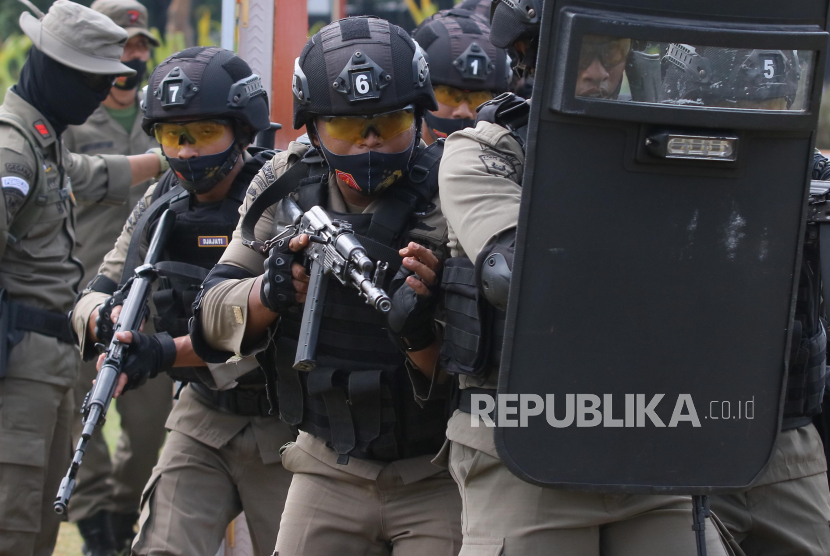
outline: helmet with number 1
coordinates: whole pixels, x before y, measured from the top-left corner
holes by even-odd
[[[413,33],[413,37],[426,53],[436,97],[441,109],[437,114],[429,112],[425,114],[427,131],[433,139],[446,136],[455,131],[475,125],[474,115],[477,107],[507,89],[510,73],[506,51],[493,45],[489,39],[490,28],[487,20],[471,11],[455,8],[441,11],[426,19]],[[467,110],[461,105],[467,102]]]

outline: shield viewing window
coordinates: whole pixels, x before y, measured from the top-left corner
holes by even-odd
[[[617,102],[656,103],[676,106],[741,110],[786,110],[802,112],[808,110],[808,99],[804,96],[812,80],[814,52],[788,49],[714,47],[679,43],[669,43],[599,35],[585,35],[582,39],[574,93],[579,98]]]

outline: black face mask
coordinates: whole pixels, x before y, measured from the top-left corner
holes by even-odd
[[[167,157],[170,166],[184,189],[199,194],[207,193],[228,175],[235,165],[242,151],[238,142],[234,142],[227,150],[215,154],[200,156],[188,159],[183,159]]]
[[[461,119],[453,118],[444,118],[438,117],[427,110],[424,115],[427,126],[434,139],[445,138],[455,131],[470,127],[475,127],[475,120],[465,118]]]
[[[147,70],[147,62],[139,59],[132,59],[122,63],[131,69],[135,70],[136,74],[132,76],[128,76],[123,83],[119,83],[117,79],[113,87],[122,90],[131,90],[137,88],[142,82]]]
[[[108,95],[113,81],[109,79],[97,79],[104,84],[93,89],[85,73],[68,67],[50,58],[33,46],[21,71],[20,78],[13,91],[43,114],[55,129],[56,133],[60,134],[70,125],[79,125],[84,123]]]
[[[365,196],[370,197],[376,196],[399,179],[407,172],[409,163],[418,136],[416,132],[409,147],[404,151],[397,153],[383,153],[372,151],[354,155],[337,155],[328,150],[320,139],[320,148],[331,171],[352,189]]]

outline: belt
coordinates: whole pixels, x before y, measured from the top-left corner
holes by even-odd
[[[222,391],[213,390],[201,383],[191,382],[190,387],[203,398],[219,408],[240,416],[252,416],[267,417],[271,416],[271,407],[267,397],[266,389],[264,385],[260,388],[251,389],[245,388],[238,388]]]
[[[472,401],[472,394],[482,394],[491,396],[493,400],[497,399],[497,389],[475,388],[466,388],[460,390],[460,393],[458,409],[465,413],[471,413]],[[495,409],[487,414],[493,420],[495,417]]]
[[[8,305],[10,313],[10,330],[20,330],[33,332],[58,339],[60,341],[71,344],[75,344],[76,340],[74,332],[71,327],[69,315],[49,311],[25,304],[10,301]]]

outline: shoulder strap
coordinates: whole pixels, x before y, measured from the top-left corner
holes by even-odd
[[[308,167],[300,162],[296,162],[278,178],[264,189],[252,202],[242,220],[241,227],[242,243],[262,253],[263,242],[258,241],[255,236],[255,226],[266,209],[275,204],[299,187],[301,181],[308,174]]]
[[[143,213],[134,227],[124,264],[121,279],[119,283],[119,287],[123,287],[132,276],[135,269],[140,263],[140,253],[141,239],[148,224],[165,208],[170,204],[182,196],[186,197],[190,194],[179,185],[176,185],[167,192],[154,201]]]
[[[4,111],[0,116],[0,122],[16,129],[25,139],[36,158],[35,177],[32,186],[32,190],[15,216],[9,230],[12,241],[16,241],[25,236],[34,224],[38,222],[44,207],[52,202],[58,202],[66,199],[59,197],[64,190],[60,189],[50,196],[44,189],[44,177],[43,173],[44,159],[42,152],[32,139],[23,121],[14,114]],[[67,191],[66,197],[70,196]]]
[[[403,233],[408,229],[412,213],[429,202],[438,193],[438,167],[443,151],[444,141],[437,141],[427,148],[419,150],[414,157],[405,181],[388,189],[378,209],[373,213],[371,223],[367,235],[372,239],[388,246],[394,246]]]
[[[524,149],[526,140],[530,109],[530,102],[512,93],[504,93],[479,106],[476,122],[485,121],[499,125],[509,130],[514,138],[519,142],[520,146]]]

